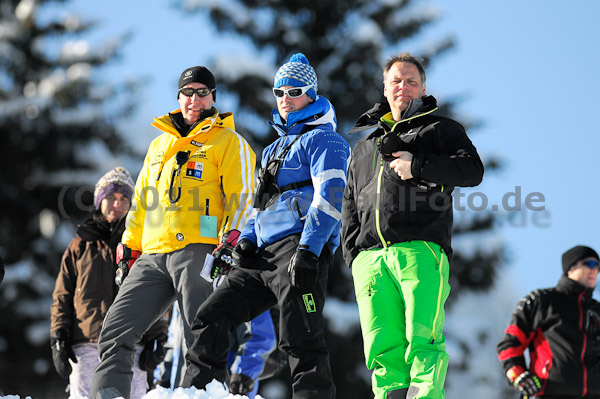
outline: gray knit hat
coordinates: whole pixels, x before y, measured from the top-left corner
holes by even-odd
[[[96,209],[100,209],[100,206],[103,199],[112,194],[118,191],[123,195],[131,200],[134,190],[135,185],[129,171],[123,167],[118,166],[108,172],[98,180],[95,186],[94,195],[94,204]]]

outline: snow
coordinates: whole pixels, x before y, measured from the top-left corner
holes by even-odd
[[[79,59],[86,56],[90,51],[88,42],[85,40],[78,40],[74,41],[67,41],[61,50],[61,61],[66,62],[70,62],[76,59]]]
[[[142,397],[142,399],[240,399],[247,398],[247,396],[237,395],[230,394],[226,388],[220,383],[214,380],[206,386],[206,389],[186,388],[177,388],[173,390],[161,387],[152,390]],[[6,396],[1,396],[0,399],[21,399],[18,395],[8,395]],[[87,399],[87,398],[79,396],[73,396],[68,399]],[[255,399],[264,399],[258,394]],[[32,399],[29,395],[22,399]]]
[[[364,45],[380,43],[384,41],[384,37],[379,26],[372,20],[361,18],[357,16],[355,20],[352,19],[348,21],[351,28],[347,31],[352,37],[351,41],[357,44],[366,44]]]
[[[22,0],[17,6],[15,10],[15,15],[20,21],[24,21],[32,17],[36,9],[34,0]]]
[[[220,76],[229,80],[235,80],[250,73],[252,73],[254,80],[254,75],[260,76],[269,82],[275,74],[275,71],[270,60],[262,59],[258,57],[247,57],[241,58],[236,55],[220,54],[215,60],[215,65],[213,69]]]
[[[324,309],[324,318],[327,319],[330,330],[339,335],[344,335],[349,334],[352,330],[360,328],[360,324],[358,312],[358,305],[354,302],[350,303],[342,301],[334,297],[328,297]]]
[[[189,0],[184,3],[184,8],[190,11],[192,11],[205,8],[205,9],[218,8],[223,13],[235,24],[239,26],[243,26],[251,22],[251,11],[246,8],[241,2],[229,0]]]
[[[499,397],[498,393],[507,386],[500,364],[497,360],[496,345],[504,335],[504,331],[510,320],[510,316],[519,294],[515,290],[515,284],[516,278],[511,271],[499,274],[494,286],[488,293],[463,293],[447,314],[444,331],[447,341],[447,351],[449,355],[449,368],[445,388],[447,398],[451,399],[465,397],[465,387],[469,387],[469,398],[490,398]]]
[[[479,254],[490,255],[503,248],[504,243],[502,234],[496,230],[490,230],[488,231],[466,232],[452,238],[452,248],[462,257],[470,260]]]

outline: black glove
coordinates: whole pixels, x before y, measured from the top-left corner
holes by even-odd
[[[230,381],[229,390],[231,394],[238,395],[245,395],[254,389],[254,382],[249,376],[242,374],[232,374]]]
[[[212,252],[212,256],[215,258],[213,264],[210,274],[211,278],[213,279],[217,278],[219,274],[225,275],[229,273],[234,263],[232,257],[232,251],[237,244],[240,233],[238,230],[233,229],[224,234],[221,238],[219,244],[216,249]]]
[[[538,393],[541,389],[541,383],[538,377],[528,371],[522,373],[514,380],[513,385],[521,394],[526,396],[531,397]]]
[[[78,363],[70,344],[68,334],[63,330],[59,330],[52,334],[51,341],[52,356],[54,365],[57,372],[63,379],[68,379],[72,371],[72,367],[68,360],[71,359],[74,363]]]
[[[165,358],[165,354],[164,341],[155,339],[145,344],[139,358],[139,368],[147,372],[153,372],[156,368]]]
[[[253,242],[247,239],[242,239],[236,245],[232,252],[232,257],[234,261],[236,266],[243,268],[252,269],[260,269],[260,267],[256,254],[257,245]]]
[[[292,285],[302,290],[309,290],[313,288],[317,282],[319,259],[313,252],[298,248],[292,257],[289,264],[288,271]]]
[[[129,249],[128,247],[121,243],[119,243],[116,250],[116,257],[117,269],[115,277],[115,283],[119,286],[121,286],[125,278],[128,274],[131,267],[135,261],[141,254],[141,252]]]
[[[589,309],[587,312],[587,318],[586,323],[585,330],[589,337],[596,340],[600,340],[600,316],[593,310]]]

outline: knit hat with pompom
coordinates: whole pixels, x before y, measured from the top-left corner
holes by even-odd
[[[288,85],[294,87],[313,86],[305,93],[313,99],[316,99],[318,87],[317,76],[313,68],[304,54],[300,53],[292,55],[289,62],[282,65],[275,76],[274,81],[274,87],[277,88]]]

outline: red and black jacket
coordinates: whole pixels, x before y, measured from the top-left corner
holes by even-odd
[[[600,315],[600,303],[592,299],[593,290],[563,275],[555,288],[535,290],[520,301],[512,317],[511,323],[505,331],[506,335],[497,346],[498,357],[506,373],[512,366],[519,366],[534,373],[539,377],[542,384],[542,391],[538,394],[543,397],[588,398],[600,397],[600,338],[597,327],[593,326],[593,315]],[[525,349],[529,349],[530,357],[530,366],[526,366],[524,355]]]

